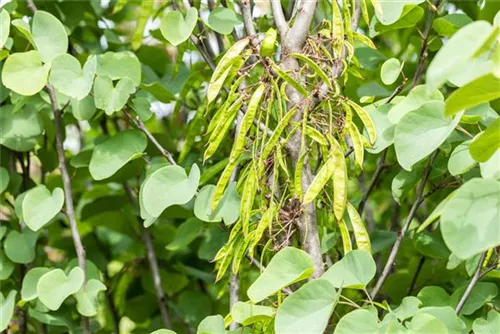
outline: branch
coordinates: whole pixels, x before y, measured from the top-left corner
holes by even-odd
[[[467,300],[476,284],[477,284],[481,277],[481,272],[487,253],[488,252],[484,252],[481,256],[476,270],[472,278],[457,306],[455,310],[457,315],[460,313]]]
[[[58,106],[57,98],[53,87],[49,84],[47,84],[46,88],[48,92],[54,116],[56,140],[56,147],[60,170],[64,189],[66,213],[70,226],[73,241],[77,256],[79,266],[82,270],[84,274],[84,285],[87,279],[86,260],[86,256],[85,252],[78,229],[77,224],[72,195],[72,189],[71,180],[68,172],[67,167],[63,144],[64,142],[63,131],[64,133],[64,127],[62,119],[62,113]],[[89,320],[87,317],[82,317],[83,333],[90,333]]]
[[[290,30],[290,34],[287,36],[286,47],[290,49],[293,52],[299,52],[301,49],[309,33],[309,28],[316,8],[317,0],[306,0],[298,14],[294,24]]]
[[[281,3],[281,0],[269,0],[271,4],[274,19],[276,27],[277,27],[280,34],[283,38],[288,34],[289,29],[290,29],[288,24],[286,21]]]
[[[432,26],[433,20],[436,14],[441,0],[436,0],[436,6],[431,4],[431,11],[427,18],[426,25],[424,33],[424,38],[422,43],[422,47],[419,56],[419,61],[412,83],[410,87],[411,88],[415,87],[418,83],[423,73],[426,57],[427,59],[428,39]]]
[[[358,29],[361,15],[361,0],[354,0],[354,10],[353,14],[351,18],[351,26],[353,31],[355,31]],[[337,0],[333,0],[331,1],[335,1]]]
[[[26,0],[26,4],[29,10],[30,9],[34,14],[37,11],[37,7],[34,2],[34,0]]]
[[[361,201],[358,206],[358,212],[361,216],[362,215],[367,201],[377,182],[382,172],[387,166],[385,162],[386,157],[387,153],[387,150],[384,150],[381,156],[376,169],[373,175],[369,186]]]
[[[417,191],[415,200],[412,206],[404,224],[400,232],[392,249],[382,273],[372,291],[371,298],[374,299],[383,285],[395,263],[396,257],[398,253],[399,249],[407,231],[411,222],[416,214],[417,210],[423,201],[423,192],[431,171],[433,163],[439,151],[435,151],[432,155],[424,173],[422,180]]]
[[[251,39],[253,42],[255,35],[256,37],[256,32],[253,21],[251,5],[250,4],[250,0],[240,0],[241,11],[242,13],[244,25],[246,33]]]
[[[161,277],[160,275],[157,257],[155,252],[153,243],[150,235],[148,230],[143,227],[140,221],[138,220],[141,231],[141,236],[146,248],[147,253],[147,257],[153,280],[154,289],[161,315],[162,321],[165,327],[172,330],[172,327],[168,311],[166,305],[165,295],[163,290]],[[132,205],[136,206],[138,205],[137,200],[133,191],[130,186],[126,183],[123,184],[127,196]]]
[[[135,117],[135,118],[131,115],[127,109],[123,109],[123,112],[129,120],[133,122],[137,127],[137,128],[143,132],[158,149],[167,160],[173,165],[177,165],[170,152],[163,147],[151,133],[140,119],[139,117]]]
[[[409,297],[415,288],[415,285],[418,279],[418,277],[422,269],[426,259],[425,256],[421,256],[413,277],[411,282],[407,290],[407,294]]]
[[[229,291],[230,301],[229,308],[230,312],[235,304],[239,301],[239,290],[240,288],[238,275],[231,272],[229,284]],[[234,321],[230,323],[229,329],[232,331],[237,329],[238,328],[238,324]]]

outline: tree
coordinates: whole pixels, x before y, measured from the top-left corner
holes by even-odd
[[[500,325],[498,285],[500,253],[500,3],[493,1],[315,1],[281,0],[257,1],[75,1],[41,2],[8,1],[1,10],[0,162],[1,218],[0,232],[1,330],[10,333],[259,333],[296,333],[495,332]]]

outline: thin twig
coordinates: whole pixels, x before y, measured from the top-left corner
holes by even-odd
[[[481,256],[475,272],[462,297],[457,305],[455,310],[457,315],[458,314],[460,313],[467,300],[475,286],[477,284],[481,277],[481,272],[487,253],[488,252],[484,252]]]
[[[421,257],[418,264],[414,274],[411,282],[407,290],[407,294],[408,296],[411,295],[415,287],[415,285],[418,279],[418,277],[422,269],[426,259],[425,256],[421,256]]]
[[[64,143],[64,136],[63,138],[64,128],[61,109],[58,106],[57,98],[53,87],[49,84],[47,84],[46,88],[48,92],[54,116],[56,140],[56,147],[60,170],[64,189],[66,213],[70,226],[73,241],[77,256],[79,266],[82,270],[84,274],[84,284],[86,284],[87,273],[86,266],[86,256],[85,252],[78,229],[77,224],[72,195],[72,189],[71,180],[68,172],[63,143]],[[82,325],[84,334],[90,333],[89,320],[87,317],[82,317]]]
[[[440,0],[437,0],[436,6],[432,5],[429,14],[427,18],[425,30],[423,35],[423,39],[422,46],[419,56],[419,61],[412,83],[410,87],[411,88],[415,87],[418,83],[423,73],[424,69],[425,61],[427,58],[428,40],[432,26],[433,20],[437,12],[437,8],[439,5]]]
[[[417,190],[415,199],[409,213],[403,226],[394,244],[387,261],[382,273],[377,282],[373,290],[371,296],[374,300],[383,285],[395,263],[396,257],[399,251],[399,249],[407,231],[418,209],[422,202],[423,194],[424,189],[431,172],[433,163],[439,151],[437,149],[432,155],[423,175],[422,180]]]
[[[166,305],[166,300],[162,285],[162,282],[159,269],[158,261],[152,240],[150,234],[148,230],[142,226],[141,222],[138,220],[141,231],[141,237],[146,247],[147,257],[150,269],[152,275],[155,294],[157,298],[157,302],[160,310],[162,321],[165,327],[172,330],[172,327],[168,311]],[[137,199],[131,187],[126,183],[123,184],[127,196],[132,205],[137,206]]]
[[[172,165],[176,165],[176,163],[172,156],[170,152],[163,147],[151,133],[140,119],[141,118],[137,117],[134,118],[126,108],[122,110],[126,117],[136,125],[138,129],[142,131],[157,148],[162,154]]]
[[[268,0],[270,1],[273,14],[274,21],[277,28],[281,35],[284,37],[287,35],[289,29],[289,25],[286,21],[283,10],[280,0]]]
[[[373,175],[369,186],[358,206],[358,212],[361,216],[363,214],[364,208],[369,197],[371,193],[374,189],[377,182],[382,172],[387,166],[385,161],[387,153],[387,150],[384,150],[381,156],[376,169]]]
[[[251,37],[252,41],[256,35],[256,31],[254,25],[250,0],[240,0],[240,5],[243,18],[243,21],[245,29],[247,36]]]

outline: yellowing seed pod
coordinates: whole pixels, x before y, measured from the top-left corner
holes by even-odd
[[[273,54],[275,50],[275,45],[277,38],[277,32],[274,28],[270,28],[266,33],[261,45],[260,54],[263,57],[272,57]]]

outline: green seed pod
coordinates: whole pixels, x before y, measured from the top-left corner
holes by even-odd
[[[270,28],[266,33],[262,43],[260,51],[260,55],[263,57],[272,57],[273,54],[275,50],[275,45],[277,37],[277,32],[274,28]]]

